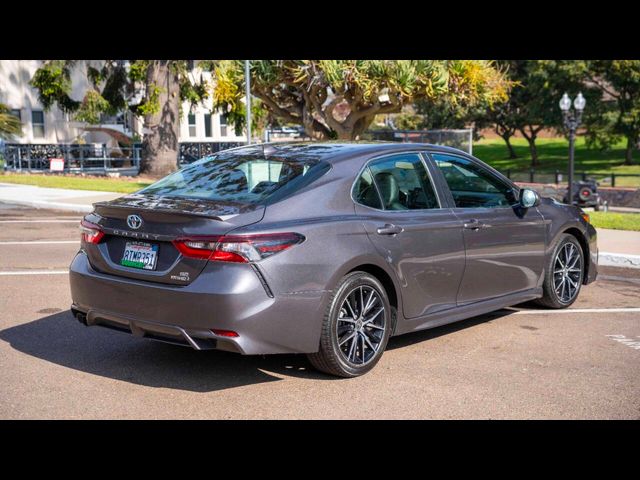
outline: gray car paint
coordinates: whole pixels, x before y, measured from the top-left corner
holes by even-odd
[[[539,206],[518,217],[511,208],[500,213],[484,211],[492,226],[483,237],[465,234],[464,223],[471,212],[453,208],[448,190],[425,152],[434,151],[453,153],[472,159],[456,149],[423,144],[327,144],[282,144],[272,147],[281,153],[318,155],[331,164],[331,170],[293,196],[266,206],[236,212],[231,218],[221,218],[216,206],[200,207],[195,215],[178,205],[166,211],[145,207],[144,198],[135,206],[107,202],[99,205],[87,219],[126,235],[134,233],[122,224],[127,214],[137,213],[150,222],[139,233],[173,237],[185,234],[256,233],[294,231],[307,237],[303,243],[251,265],[178,258],[174,265],[154,278],[152,274],[109,264],[100,245],[87,245],[76,256],[69,269],[74,312],[86,323],[121,329],[137,335],[189,345],[195,348],[220,348],[247,354],[287,353],[309,353],[317,351],[322,323],[336,285],[347,272],[363,268],[385,278],[397,302],[396,335],[463,319],[540,296],[545,263],[559,234],[570,229],[583,237],[588,262],[585,284],[596,279],[597,252],[594,228],[581,218],[578,209],[542,198]],[[384,212],[357,205],[351,197],[351,186],[366,162],[381,155],[418,150],[422,152],[444,206],[436,211]],[[390,222],[401,224],[403,232],[394,236],[378,236],[375,229]],[[188,283],[170,280],[171,273],[185,267],[194,269]],[[214,335],[210,329],[225,329],[237,331],[240,337],[225,338]]]

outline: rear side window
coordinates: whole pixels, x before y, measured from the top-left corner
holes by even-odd
[[[374,202],[375,198],[370,189],[361,189],[368,182],[374,182],[378,196],[378,205],[382,205],[385,210],[413,210],[439,208],[438,200],[433,186],[419,154],[410,153],[390,156],[371,162],[368,168],[358,181],[355,187],[360,187],[359,193],[364,191],[366,195],[354,196],[358,202],[370,206],[367,200]]]
[[[357,203],[377,209],[382,209],[382,204],[378,193],[376,187],[373,183],[373,180],[368,167],[361,175],[354,186],[354,197]]]
[[[285,160],[269,159],[256,155],[233,156],[228,154],[223,157],[205,158],[170,175],[142,190],[139,193],[220,201],[230,201],[248,204],[267,203],[279,200],[306,186],[330,169],[329,164],[318,160],[305,160],[297,161],[289,159]]]

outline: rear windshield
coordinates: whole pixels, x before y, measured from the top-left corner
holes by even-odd
[[[163,196],[181,197],[219,201],[228,201],[248,204],[271,203],[286,197],[317,179],[329,169],[329,163],[317,160],[281,160],[254,155],[234,156],[228,154],[223,157],[206,157],[162,179],[138,192]]]

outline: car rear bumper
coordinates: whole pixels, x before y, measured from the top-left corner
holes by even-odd
[[[589,284],[593,282],[597,279],[598,269],[598,255],[597,236],[597,232],[595,228],[590,224],[588,224],[587,229],[587,235],[589,246],[589,253],[587,274],[585,279],[584,284]]]
[[[221,349],[245,354],[310,353],[318,350],[323,309],[324,292],[269,292],[274,296],[269,296],[256,272],[248,264],[209,263],[198,277],[187,286],[179,286],[148,282],[101,273],[92,268],[85,253],[81,251],[75,257],[70,267],[70,283],[73,302],[72,309],[77,318],[87,325],[98,325],[127,332],[137,336],[188,346],[197,349]],[[227,337],[214,334],[213,329],[237,332],[238,337]]]

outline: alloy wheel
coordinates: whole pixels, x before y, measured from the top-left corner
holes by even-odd
[[[561,247],[556,256],[554,263],[554,290],[559,300],[564,303],[568,303],[572,301],[578,293],[582,278],[582,260],[580,252],[575,244],[568,242]]]
[[[379,292],[370,286],[362,285],[351,290],[343,302],[336,323],[336,336],[340,353],[344,360],[353,365],[358,366],[365,365],[373,359],[380,348],[387,327],[385,309]]]

